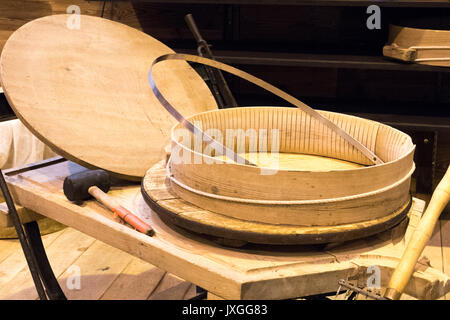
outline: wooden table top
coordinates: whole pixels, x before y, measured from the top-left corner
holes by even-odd
[[[337,291],[339,279],[348,279],[357,284],[365,284],[371,274],[367,269],[372,266],[379,266],[381,273],[381,286],[385,286],[403,251],[424,209],[424,201],[414,198],[409,215],[409,222],[369,238],[325,246],[295,246],[291,247],[256,245],[235,249],[224,247],[193,234],[164,224],[144,201],[139,183],[112,188],[108,193],[153,226],[156,235],[150,237],[136,231],[112,218],[112,214],[95,201],[88,201],[79,206],[67,200],[62,191],[63,177],[85,169],[75,163],[61,159],[47,161],[40,165],[29,166],[22,170],[12,170],[6,173],[6,179],[17,203],[27,208],[78,230],[90,236],[131,254],[199,286],[220,297],[231,299],[284,299]],[[450,290],[450,280],[442,271],[445,252],[439,247],[439,254],[425,250],[432,267],[423,262],[417,264],[417,269],[405,291],[408,295],[422,299],[437,299]]]

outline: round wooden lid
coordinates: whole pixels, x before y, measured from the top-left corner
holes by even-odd
[[[153,60],[162,54],[173,53],[171,49],[149,35],[122,24],[98,17],[80,15],[78,22],[73,15],[53,15],[34,20],[19,28],[7,41],[0,59],[0,79],[6,96],[15,113],[34,134],[59,154],[84,166],[104,169],[128,179],[139,179],[155,163],[163,158],[165,146],[170,143],[170,129],[177,122],[155,98],[148,84],[148,73]],[[164,96],[186,117],[201,112],[218,108],[210,91],[199,75],[184,61],[171,61],[159,64],[154,70],[155,79]]]

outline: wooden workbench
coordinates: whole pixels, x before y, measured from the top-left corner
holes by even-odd
[[[60,158],[51,160],[19,170],[10,170],[4,174],[16,202],[26,208],[76,229],[113,247],[120,249],[205,289],[213,295],[229,299],[285,299],[337,291],[339,279],[347,279],[359,285],[364,284],[371,274],[366,272],[369,266],[378,266],[381,271],[381,286],[386,285],[392,271],[396,265],[405,245],[423,211],[425,202],[414,198],[409,214],[410,220],[389,231],[361,240],[325,246],[292,247],[252,246],[236,249],[226,248],[188,232],[165,225],[147,205],[142,197],[139,184],[113,187],[109,193],[152,225],[156,233],[153,237],[146,236],[113,219],[109,211],[92,200],[79,205],[72,203],[66,199],[62,191],[62,184],[65,177],[85,168]],[[448,251],[427,248],[424,254],[429,258],[417,264],[417,269],[405,291],[409,295],[422,299],[438,299],[450,290],[450,280],[442,271],[448,258]]]

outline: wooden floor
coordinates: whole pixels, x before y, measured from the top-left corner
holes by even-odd
[[[101,299],[187,299],[195,295],[195,286],[154,266],[71,228],[66,228],[60,231],[43,236],[43,240],[49,260],[61,287],[68,299],[96,300]],[[0,300],[11,299],[37,299],[38,296],[33,284],[32,279],[18,240],[0,240]]]
[[[82,233],[74,229],[68,227],[60,231],[43,236],[43,240],[46,251],[55,274],[68,299],[96,300],[101,299],[189,299],[195,295],[195,286],[154,266]],[[0,240],[0,300],[11,299],[38,299],[23,253],[18,240]],[[423,253],[434,262],[432,266],[450,275],[450,220],[444,219],[440,220],[430,241]],[[446,299],[450,300],[450,295],[447,295]]]

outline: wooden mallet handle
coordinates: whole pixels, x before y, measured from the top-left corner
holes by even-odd
[[[415,266],[427,243],[431,237],[436,223],[441,213],[446,206],[450,199],[450,165],[445,175],[436,188],[428,205],[425,212],[422,217],[409,242],[398,265],[392,275],[384,296],[389,299],[395,300],[399,299],[410,278],[414,271]]]
[[[141,232],[150,236],[154,236],[154,232],[150,225],[149,225],[125,208],[119,204],[116,200],[109,196],[96,186],[93,186],[88,189],[89,194],[90,194],[96,199],[117,215],[126,222],[132,226],[137,230]]]

